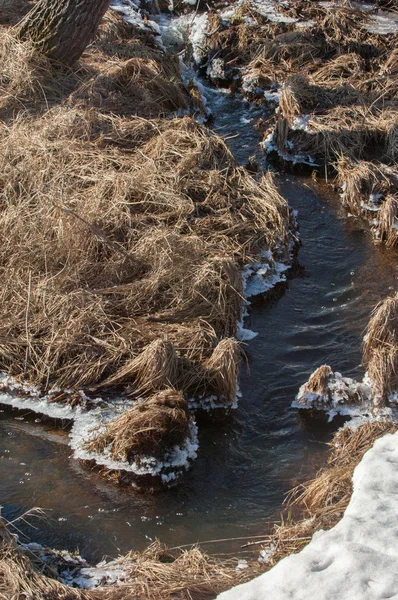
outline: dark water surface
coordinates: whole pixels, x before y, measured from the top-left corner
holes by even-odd
[[[299,387],[316,367],[325,362],[351,376],[360,376],[360,346],[362,333],[374,304],[397,286],[397,255],[375,247],[357,219],[347,218],[328,188],[317,189],[307,180],[287,176],[281,180],[283,193],[298,212],[303,246],[298,257],[304,267],[303,272],[291,281],[283,296],[270,306],[258,300],[253,305],[247,325],[260,334],[247,344],[249,373],[244,367],[241,379],[242,398],[231,422],[201,429],[199,457],[179,487],[156,495],[144,495],[115,487],[70,458],[71,451],[67,444],[67,433],[9,412],[0,412],[0,503],[5,517],[11,519],[34,505],[47,510],[47,520],[33,521],[37,529],[22,527],[32,541],[59,548],[76,549],[91,560],[99,560],[104,555],[114,556],[132,549],[142,549],[156,536],[171,546],[207,540],[259,534],[265,531],[267,521],[277,518],[286,492],[297,483],[313,476],[324,458],[331,432],[307,428],[290,405]],[[251,129],[258,112],[248,108],[238,99],[223,94],[211,100],[215,115],[214,126],[223,136],[240,135],[228,140],[240,163],[256,152],[258,139]],[[216,544],[204,547],[210,551],[232,550],[237,546]]]

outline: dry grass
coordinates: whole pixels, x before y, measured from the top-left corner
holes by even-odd
[[[233,586],[246,581],[257,574],[259,569],[255,567],[246,571],[236,572],[237,559],[221,560],[207,555],[200,548],[196,547],[180,552],[177,557],[168,551],[166,547],[156,541],[142,553],[132,552],[125,557],[125,564],[128,576],[128,582],[116,588],[102,590],[101,597],[105,600],[132,600],[136,598],[152,600],[164,600],[173,598],[175,600],[211,600],[219,593]]]
[[[140,456],[153,456],[162,458],[167,450],[182,444],[187,438],[189,431],[189,416],[187,404],[182,394],[170,388],[159,392],[146,399],[137,403],[115,420],[105,425],[105,431],[85,444],[88,451],[102,452],[106,447],[111,446],[112,457],[116,460],[129,461],[133,458],[139,463]]]
[[[332,107],[319,111],[309,111],[310,118],[305,129],[297,129],[292,119],[293,115],[304,114],[300,110],[300,105],[296,98],[289,96],[289,101],[283,104],[286,108],[288,116],[282,114],[276,125],[278,147],[283,151],[292,143],[292,154],[301,153],[312,156],[317,162],[332,164],[342,156],[351,160],[378,160],[388,165],[394,164],[397,156],[397,143],[398,127],[395,112],[392,107],[380,109],[375,107],[369,109],[365,104],[357,103],[358,97],[355,91],[351,95],[351,90],[343,87],[343,93],[348,93],[350,100],[344,100],[341,105],[334,99]],[[311,103],[316,104],[316,99],[307,99],[307,105]],[[336,94],[341,90],[337,89]]]
[[[394,180],[383,164],[377,164],[367,161],[351,161],[345,157],[340,157],[336,165],[337,175],[337,184],[344,189],[343,201],[353,214],[360,214],[363,210],[363,204],[368,204],[370,196],[377,197],[385,197],[388,193],[393,191],[395,186]]]
[[[239,268],[265,248],[283,247],[287,244],[288,211],[269,174],[259,185],[242,169],[237,168],[223,141],[189,119],[169,121],[150,121],[103,116],[95,111],[83,112],[70,109],[55,109],[37,120],[18,119],[11,128],[4,126],[0,131],[3,147],[1,156],[0,199],[2,203],[0,269],[9,282],[2,292],[3,317],[1,330],[0,367],[44,386],[74,386],[125,383],[129,370],[139,369],[139,356],[147,344],[159,339],[172,342],[178,355],[206,360],[222,337],[234,336],[242,302]],[[191,326],[193,338],[187,340]],[[200,337],[203,344],[194,348]],[[220,254],[232,258],[220,260]]]
[[[386,298],[376,306],[367,327],[363,349],[364,360],[367,364],[368,372],[373,384],[373,393],[376,397],[376,404],[383,405],[387,403],[389,394],[397,391],[398,387],[398,294]]]
[[[398,218],[398,174],[392,169],[381,163],[374,163],[366,161],[354,161],[341,157],[336,164],[338,185],[344,189],[343,202],[353,214],[362,215],[369,219],[375,216],[374,207],[370,203],[371,198],[375,199],[374,203],[378,209],[377,213],[377,224],[373,229],[375,240],[384,244],[389,249],[396,248],[398,244],[397,228]]]
[[[220,395],[228,401],[233,401],[236,396],[238,376],[238,369],[240,361],[240,348],[239,344],[235,339],[225,338],[219,342],[209,358],[205,363],[206,376],[209,388],[214,390],[217,395]]]
[[[387,248],[396,248],[398,245],[398,232],[397,228],[398,222],[398,195],[388,195],[385,199],[383,203],[378,216],[379,222],[377,230],[379,239],[382,240]]]
[[[301,75],[295,75],[288,79],[282,90],[280,101],[280,106],[283,116],[290,120],[299,115],[306,115],[311,113],[316,115],[336,106],[349,106],[361,103],[364,99],[362,94],[352,86],[345,85],[337,86],[331,88],[314,85],[305,77]]]
[[[40,600],[89,600],[90,595],[78,589],[73,589],[48,576],[35,567],[29,556],[21,552],[17,543],[16,536],[12,535],[6,526],[5,522],[1,518],[0,523],[0,600],[25,600],[29,599]],[[43,565],[43,570],[46,570]]]
[[[103,112],[150,117],[166,116],[172,111],[185,110],[198,103],[193,102],[189,90],[182,84],[178,60],[162,52],[149,34],[142,32],[109,10],[94,42],[84,54],[76,67],[71,69],[55,65],[38,53],[30,43],[17,41],[8,28],[0,26],[0,117],[6,120],[14,118],[19,112],[30,113],[44,113],[49,107],[72,104],[84,108],[97,107]]]
[[[168,386],[177,384],[179,373],[179,367],[178,358],[173,345],[170,341],[165,341],[157,339],[146,346],[142,353],[126,364],[104,381],[101,385],[102,388],[111,387],[122,384],[126,385],[134,383],[134,393],[137,395],[145,395],[155,390],[160,390]]]
[[[305,387],[305,392],[311,392],[322,395],[329,395],[328,384],[329,379],[332,374],[332,370],[328,365],[324,364],[319,367],[311,376]]]
[[[1,519],[0,528],[0,600],[7,600],[103,600],[172,600],[210,600],[226,589],[244,582],[260,573],[260,568],[257,562],[244,571],[236,569],[237,562],[236,558],[222,560],[205,554],[199,547],[194,546],[187,550],[176,551],[172,553],[158,541],[153,542],[144,552],[131,552],[115,561],[118,574],[122,569],[125,574],[123,582],[86,591],[70,587],[57,580],[62,572],[72,567],[59,556],[49,549],[45,549],[46,560],[20,546],[16,537],[10,533],[5,521]]]
[[[270,174],[257,183],[244,169],[238,168],[224,142],[191,119],[152,119],[189,105],[191,96],[182,84],[177,63],[162,53],[150,37],[111,13],[75,70],[58,70],[25,44],[16,43],[6,28],[0,29],[0,53],[4,58],[0,68],[2,114],[8,119],[0,127],[0,201],[2,209],[0,219],[0,269],[7,282],[1,296],[3,310],[0,331],[0,368],[44,388],[94,386],[98,389],[133,386],[134,393],[147,395],[170,385],[229,396],[234,392],[229,375],[215,376],[210,361],[224,338],[234,337],[242,305],[241,267],[256,258],[263,248],[287,250],[289,217],[288,206],[278,192]],[[237,372],[237,361],[224,348],[223,359],[233,375]]]

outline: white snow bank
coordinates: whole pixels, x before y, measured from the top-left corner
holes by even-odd
[[[208,17],[206,13],[201,14],[203,15],[196,15],[191,24],[189,32],[189,40],[191,44],[192,48],[192,55],[195,63],[199,65],[202,61],[205,56],[205,51],[206,39],[208,24]]]
[[[398,597],[398,433],[389,434],[377,440],[373,448],[366,453],[353,475],[353,495],[341,521],[330,531],[320,531],[315,534],[309,545],[298,554],[287,557],[266,573],[250,582],[236,587],[218,596],[218,600],[340,600],[375,600]]]
[[[140,8],[140,0],[113,0],[111,3],[111,8],[120,13],[127,22],[143,30],[152,32],[159,35],[160,31],[159,27],[155,21],[149,19],[145,14],[145,18]]]

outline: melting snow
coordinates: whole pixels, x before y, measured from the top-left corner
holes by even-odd
[[[355,470],[353,477],[353,495],[341,521],[330,531],[319,531],[313,537],[309,545],[298,554],[288,556],[268,572],[245,584],[236,587],[218,596],[218,600],[304,600],[315,598],[319,600],[374,600],[398,597],[398,433],[387,435],[376,441],[372,449],[367,452]]]
[[[122,14],[123,18],[128,22],[143,30],[151,31],[157,34],[160,34],[160,28],[154,21],[144,17],[140,9],[140,2],[132,0],[114,0],[111,4],[111,8]]]

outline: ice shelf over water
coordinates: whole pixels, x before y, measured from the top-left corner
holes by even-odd
[[[375,600],[398,597],[398,432],[378,439],[356,468],[353,477],[353,495],[341,521],[332,530],[316,532],[308,546],[298,554],[288,556],[268,572],[245,584],[236,587],[218,596],[218,600],[335,600]]]

